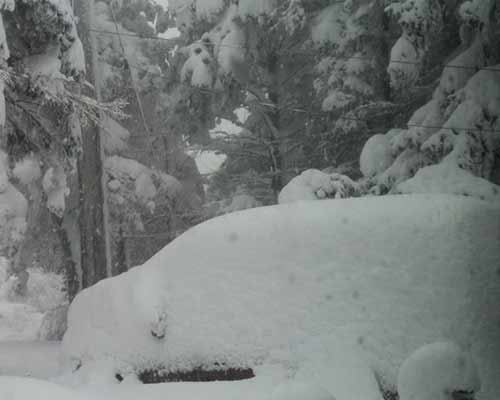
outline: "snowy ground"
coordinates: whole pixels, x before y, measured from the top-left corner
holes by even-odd
[[[117,386],[92,386],[76,390],[44,381],[32,380],[4,377],[0,376],[0,399],[5,400],[136,400],[140,399],[155,400],[171,399],[176,400],[233,400],[237,399],[244,400],[250,400],[267,399],[272,391],[272,387],[255,381],[199,383],[174,383],[155,385],[144,385],[124,384]],[[321,400],[319,399],[306,399],[310,400]]]
[[[62,370],[60,356],[60,343],[56,342],[6,341],[0,341],[0,376],[6,375],[44,379],[54,378],[61,374]]]

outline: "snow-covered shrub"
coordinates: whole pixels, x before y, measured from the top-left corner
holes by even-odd
[[[480,178],[465,170],[457,167],[454,163],[447,160],[438,164],[421,168],[414,177],[399,184],[397,189],[402,193],[453,193],[459,195],[471,196],[494,202],[500,201],[500,187],[484,179]]]
[[[360,187],[359,184],[353,181],[345,175],[341,175],[336,173],[328,174],[318,170],[313,169],[309,169],[294,178],[283,188],[279,194],[278,202],[281,204],[305,200],[319,200],[329,198],[343,198],[356,196]]]

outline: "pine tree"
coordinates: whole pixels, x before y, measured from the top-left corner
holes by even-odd
[[[446,18],[440,18],[427,2],[406,2],[391,4],[389,11],[398,10],[399,20],[403,27],[403,37],[414,35],[419,38],[418,47],[419,58],[427,60],[427,66],[399,64],[396,57],[389,65],[393,86],[398,89],[409,85],[433,67],[432,49],[428,41],[442,30],[451,29],[462,41],[454,48],[449,49],[450,55],[445,64],[431,100],[414,112],[406,128],[386,134],[385,144],[390,162],[387,169],[373,170],[374,193],[399,192],[447,192],[497,200],[500,192],[498,177],[498,151],[500,144],[498,139],[500,108],[500,91],[498,73],[499,54],[495,44],[499,39],[498,1],[474,1],[454,5],[448,14],[455,12],[459,17],[459,24],[454,24]],[[392,51],[393,56],[400,54],[399,39]],[[364,152],[368,161],[371,150],[368,143]],[[377,163],[376,156],[370,163]]]
[[[233,111],[242,105],[248,108],[251,114],[245,124],[245,136],[228,138],[224,143],[219,142],[230,158],[219,175],[237,175],[240,179],[233,176],[230,191],[257,183],[254,177],[261,176],[258,180],[266,186],[269,193],[259,198],[263,203],[275,202],[279,192],[288,179],[306,159],[307,147],[314,138],[311,128],[313,124],[312,113],[296,113],[295,108],[311,107],[313,101],[311,88],[311,56],[296,52],[308,40],[306,12],[301,2],[293,1],[277,2],[241,2],[237,5],[211,2],[198,2],[191,8],[180,7],[178,18],[186,36],[191,37],[196,30],[198,41],[187,47],[187,59],[181,71],[181,79],[194,87],[225,93],[215,111],[215,116],[235,120]],[[209,24],[208,29],[200,32],[198,23],[201,19]],[[253,174],[246,174],[249,167]]]

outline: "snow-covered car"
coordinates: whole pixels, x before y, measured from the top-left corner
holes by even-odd
[[[119,276],[102,281],[79,294],[70,306],[68,328],[63,343],[64,354],[81,370],[92,364],[104,363],[111,366],[108,371],[120,380],[131,374],[147,380],[153,375],[168,380],[183,373],[194,374],[233,370],[252,374],[320,381],[338,400],[357,399],[380,399],[380,394],[359,394],[361,389],[378,384],[389,390],[395,387],[400,366],[413,351],[426,344],[444,340],[453,341],[469,352],[477,365],[482,384],[478,398],[492,398],[500,393],[500,315],[497,308],[500,303],[500,208],[490,203],[463,197],[439,195],[402,195],[392,197],[302,202],[255,209],[218,217],[189,230],[145,263]],[[468,394],[470,390],[466,387],[457,391]]]

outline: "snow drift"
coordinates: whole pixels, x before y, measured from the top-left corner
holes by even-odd
[[[177,370],[218,366],[254,367],[268,363],[281,364],[293,374],[323,351],[300,351],[312,341],[333,335],[363,349],[368,365],[386,381],[395,385],[400,363],[419,346],[441,340],[451,340],[470,351],[477,364],[483,386],[479,398],[492,398],[500,393],[500,341],[500,315],[495,311],[500,301],[499,273],[500,257],[500,207],[479,200],[443,195],[403,195],[393,197],[301,202],[239,212],[213,219],[190,230],[162,250],[146,263],[120,276],[103,281],[79,294],[70,307],[69,327],[63,342],[65,355],[84,364],[101,359],[112,359],[118,365],[126,365],[138,370],[161,366],[168,370]]]

